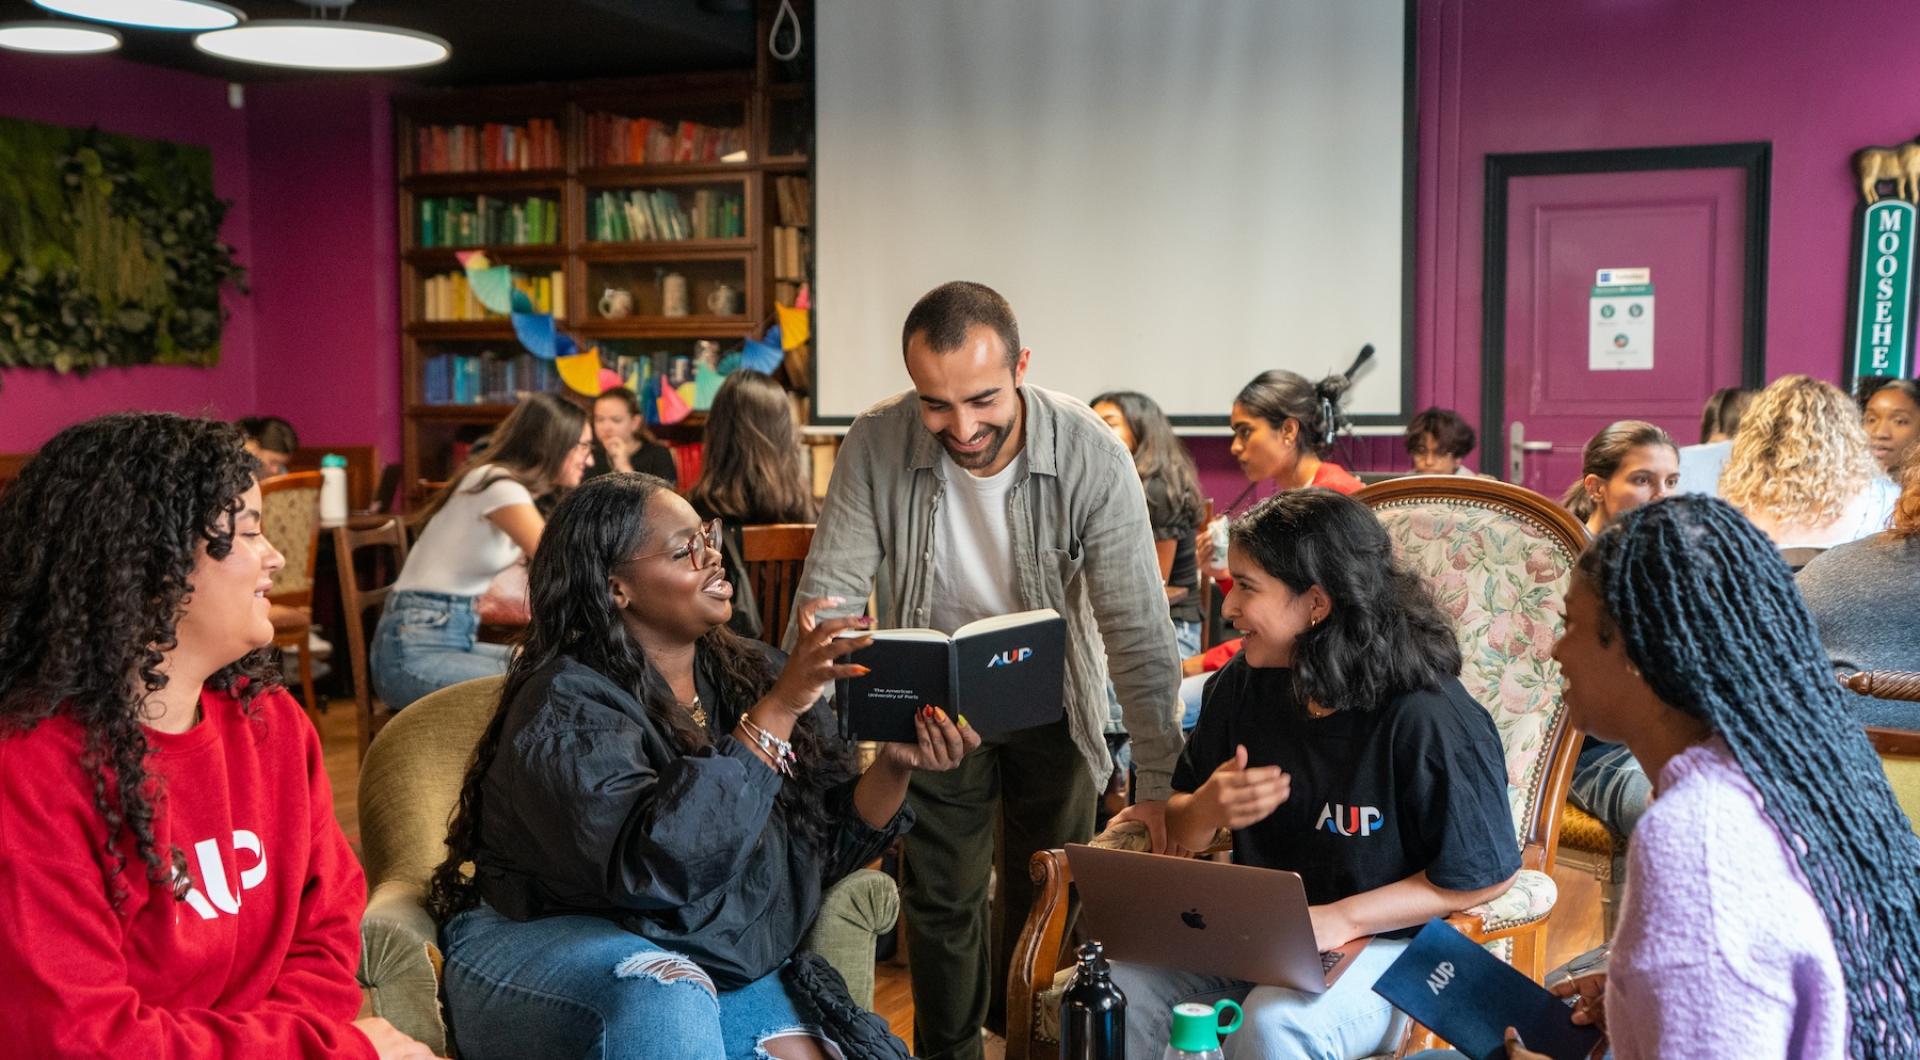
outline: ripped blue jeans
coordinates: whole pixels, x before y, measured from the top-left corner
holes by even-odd
[[[482,904],[454,916],[440,932],[445,961],[444,988],[453,1041],[462,1060],[538,1057],[589,1057],[607,1060],[756,1060],[770,1055],[762,1043],[793,1034],[818,1038],[817,1030],[802,1020],[777,971],[736,990],[717,992],[704,972],[683,956],[661,948],[608,920],[587,916],[558,916],[519,923]],[[820,1044],[824,1056],[838,1056],[836,1047]]]

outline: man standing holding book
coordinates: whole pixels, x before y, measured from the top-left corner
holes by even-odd
[[[908,797],[919,822],[906,839],[904,902],[914,989],[916,1055],[928,1060],[973,1060],[982,1056],[981,1026],[1003,1023],[1008,958],[1033,898],[1027,867],[1032,852],[1091,838],[1097,795],[1113,769],[1103,736],[1110,674],[1133,742],[1137,800],[1133,816],[1148,822],[1156,851],[1164,845],[1164,803],[1181,743],[1177,722],[1179,665],[1142,489],[1130,456],[1100,419],[1075,399],[1023,383],[1032,352],[1020,344],[1015,316],[1005,299],[984,285],[955,281],[932,290],[912,308],[902,332],[906,366],[915,388],[878,403],[855,420],[842,444],[796,599],[875,596],[881,627],[930,627],[949,633],[969,621],[1023,610],[1053,608],[1068,624],[1064,719],[988,741],[950,773],[915,775]],[[997,831],[1000,835],[998,915],[987,901]]]

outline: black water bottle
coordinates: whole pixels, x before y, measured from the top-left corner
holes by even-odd
[[[1091,941],[1079,946],[1076,970],[1062,998],[1060,1016],[1061,1060],[1126,1060],[1126,997],[1111,979],[1109,966],[1099,942]]]

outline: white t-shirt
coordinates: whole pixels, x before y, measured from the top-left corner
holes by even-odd
[[[1021,610],[1009,523],[1008,496],[1013,485],[1025,476],[1026,460],[1023,450],[1005,469],[987,479],[973,475],[944,455],[936,463],[945,485],[934,533],[934,582],[929,614],[930,626],[948,634],[968,622]]]
[[[1850,499],[1840,516],[1832,522],[1818,526],[1782,526],[1763,516],[1748,515],[1756,525],[1767,532],[1779,548],[1829,548],[1878,533],[1888,528],[1900,494],[1899,487],[1888,478],[1881,476],[1870,480],[1868,487]]]
[[[484,594],[495,575],[521,560],[523,551],[487,515],[510,505],[533,505],[533,499],[526,487],[508,476],[499,478],[477,493],[468,488],[496,470],[490,465],[482,465],[469,472],[443,507],[434,514],[411,549],[401,574],[394,586],[395,590],[432,592],[476,598]]]

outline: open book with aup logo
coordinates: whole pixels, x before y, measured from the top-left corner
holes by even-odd
[[[915,743],[914,715],[927,705],[941,707],[951,716],[964,715],[970,725],[989,738],[1059,720],[1063,715],[1065,622],[1055,610],[1040,609],[982,619],[959,628],[950,636],[936,630],[911,628],[873,631],[873,643],[845,659],[869,667],[867,676],[839,681],[835,700],[845,738]],[[861,636],[861,632],[849,631],[842,636]]]

